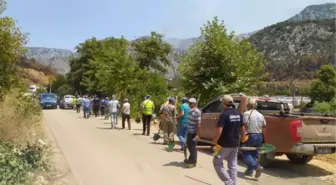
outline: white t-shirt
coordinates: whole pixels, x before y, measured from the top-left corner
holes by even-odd
[[[126,102],[125,102],[122,107],[122,113],[127,114],[125,115],[130,115],[130,103]]]
[[[256,110],[251,110],[244,112],[243,120],[244,124],[246,123],[248,127],[247,133],[262,133],[262,129],[265,125],[266,127],[266,122],[263,115]],[[252,111],[252,113],[250,112]]]
[[[119,104],[119,101],[117,100],[112,100],[109,102],[110,112],[117,112]]]

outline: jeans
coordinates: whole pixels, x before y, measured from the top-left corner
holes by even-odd
[[[237,163],[238,147],[234,147],[236,148],[221,148],[217,155],[215,157],[214,155],[213,162],[214,168],[216,172],[219,177],[224,183],[226,185],[237,185],[237,168],[238,164]],[[223,160],[225,160],[227,161],[227,165],[228,171],[226,171],[223,165]]]
[[[178,137],[181,143],[181,145],[183,148],[186,144],[187,127],[187,125],[183,123],[179,123],[177,134]]]
[[[195,140],[194,142],[194,139],[196,135],[196,133],[187,133],[187,142],[186,140],[188,150],[189,150],[190,155],[188,159],[188,163],[189,162],[193,164],[196,164],[197,162],[197,151],[196,146],[197,144]]]
[[[128,114],[122,114],[122,126],[123,130],[125,127],[125,121],[127,121],[128,125],[128,129],[131,130],[130,117],[130,115]]]
[[[117,123],[117,112],[111,112],[111,128],[113,128],[114,129]]]
[[[84,109],[84,118],[89,118],[90,114],[90,107],[86,107],[82,108]]]
[[[143,134],[145,134],[146,129],[147,131],[147,135],[150,135],[150,124],[152,117],[152,115],[147,115],[143,114],[143,119],[142,117],[143,125]]]
[[[256,151],[243,151],[243,157],[247,167],[246,173],[251,174],[253,173],[253,169],[254,171],[259,165],[257,160],[258,154],[258,152]],[[245,142],[245,146],[254,147],[259,147],[261,146],[263,141],[263,137],[262,134],[249,134],[249,137],[246,143]]]

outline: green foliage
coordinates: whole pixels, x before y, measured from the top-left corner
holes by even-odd
[[[81,58],[72,59],[70,63],[71,69],[67,79],[59,79],[61,84],[66,84],[65,81],[78,92],[106,96],[116,95],[119,100],[123,100],[124,98],[128,98],[132,106],[131,115],[135,117],[140,115],[140,110],[139,106],[144,99],[145,95],[150,94],[154,103],[161,103],[167,96],[168,92],[168,88],[164,78],[158,74],[151,73],[149,68],[159,70],[164,69],[157,66],[167,65],[166,59],[168,51],[166,44],[161,43],[163,38],[157,34],[153,33],[149,39],[143,39],[135,44],[138,50],[131,53],[135,55],[130,55],[129,49],[130,45],[126,39],[122,38],[117,38],[111,37],[100,40],[94,38],[86,41],[78,46],[77,50],[80,54]],[[148,56],[146,52],[154,49],[157,50]],[[139,56],[142,51],[141,57],[133,57]],[[148,61],[145,57],[149,57]],[[146,61],[149,63],[144,63]]]
[[[48,166],[46,162],[43,157],[44,155],[45,147],[36,144],[34,145],[21,146],[15,145],[11,143],[5,143],[1,142],[0,145],[0,184],[7,185],[14,185],[21,184],[25,183],[28,172],[40,169],[44,169]]]
[[[67,76],[63,75],[58,75],[56,79],[52,85],[52,92],[56,94],[60,97],[61,97],[67,94],[72,94],[74,91],[70,84],[69,83],[69,79],[68,81]]]
[[[155,32],[151,32],[151,36],[149,37],[140,38],[132,43],[133,55],[136,60],[139,64],[140,68],[149,70],[150,69],[161,72],[165,72],[167,71],[166,67],[171,65],[171,63],[168,57],[168,56],[172,51],[172,47],[168,44],[162,41],[163,36]]]
[[[179,71],[183,80],[186,93],[193,96],[197,94],[201,94],[201,102],[206,102],[223,93],[248,92],[252,86],[258,83],[263,76],[261,72],[263,68],[262,60],[262,56],[257,53],[248,40],[239,41],[234,39],[234,33],[228,34],[223,22],[220,24],[216,16],[212,21],[207,23],[201,30],[201,40],[197,41],[195,45],[189,49],[183,58],[179,67]]]
[[[8,17],[0,17],[0,74],[0,99],[4,94],[4,93],[10,89],[18,80],[16,73],[16,65],[15,65],[18,60],[20,56],[25,51],[23,46],[26,40],[24,35],[20,31],[15,22],[12,18]]]
[[[313,102],[315,101],[324,102],[329,102],[335,97],[336,81],[336,71],[334,67],[330,65],[323,65],[316,73],[316,77],[312,82],[310,96]]]
[[[331,107],[329,103],[325,102],[320,102],[322,103],[315,103],[314,108],[315,112],[322,113],[329,113],[331,109]]]

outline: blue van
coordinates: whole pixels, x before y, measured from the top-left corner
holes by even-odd
[[[44,108],[48,108],[57,109],[57,98],[56,94],[52,93],[41,93],[39,98],[41,107]]]

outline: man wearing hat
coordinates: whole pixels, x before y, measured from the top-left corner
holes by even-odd
[[[121,110],[122,108],[122,129],[125,129],[125,120],[127,121],[128,125],[128,129],[131,130],[130,117],[131,109],[130,111],[130,106],[131,106],[127,98],[124,99],[124,105],[123,103]]]
[[[239,111],[234,108],[233,99],[230,95],[224,95],[221,99],[222,103],[224,107],[224,111],[220,115],[217,125],[216,135],[213,140],[213,144],[221,146],[221,148],[213,159],[213,164],[216,171],[219,177],[224,183],[226,185],[237,185],[237,159],[238,151],[240,143],[240,137],[245,136],[245,128],[243,124],[243,115]],[[227,162],[228,166],[228,171],[226,171],[223,165],[224,158]]]
[[[170,102],[166,105],[163,105],[160,110],[161,111],[159,112],[164,114],[163,121],[164,141],[164,144],[167,144],[174,141],[174,135],[176,120],[176,111],[175,104],[176,100],[173,98],[169,98],[168,102]]]
[[[201,112],[197,107],[197,102],[195,98],[190,98],[189,101],[190,110],[189,112],[187,130],[187,139],[186,141],[188,150],[189,150],[190,155],[188,159],[184,161],[186,164],[188,169],[196,166],[197,160],[197,151],[196,146],[199,139],[200,130],[201,118]]]
[[[245,146],[255,147],[259,147],[262,145],[263,139],[263,134],[266,130],[266,122],[263,115],[260,113],[255,109],[256,105],[256,99],[249,99],[247,103],[247,109],[249,110],[244,113],[244,124],[247,129],[248,139],[246,143],[245,142]],[[258,163],[257,160],[258,152],[256,151],[245,151],[244,150],[243,155],[244,160],[247,165],[247,170],[245,171],[245,175],[249,176],[253,176],[253,171],[255,171],[255,178],[261,177],[260,176],[263,169]]]
[[[178,116],[177,117],[179,120],[177,132],[177,135],[181,143],[181,150],[184,150],[186,145],[186,139],[187,129],[188,119],[190,108],[188,102],[188,100],[185,96],[182,100],[182,104],[180,106],[180,112]]]
[[[154,103],[151,99],[150,101],[150,95],[147,95],[141,105],[142,115],[143,127],[143,131],[142,135],[145,135],[146,129],[147,131],[147,136],[151,135],[150,134],[150,124],[153,114],[155,107],[154,108]]]

